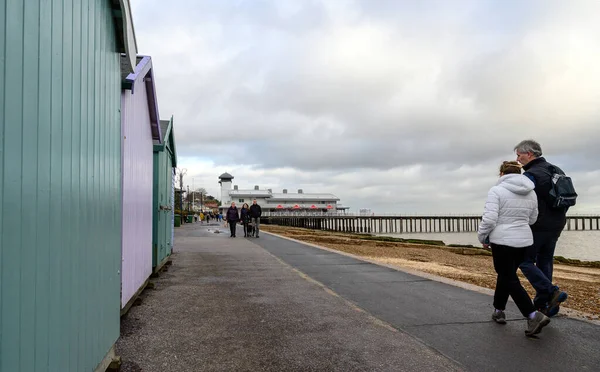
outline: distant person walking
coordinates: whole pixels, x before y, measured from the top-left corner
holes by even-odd
[[[255,198],[252,203],[252,206],[250,206],[250,212],[251,222],[252,222],[255,233],[255,237],[259,239],[259,234],[260,218],[262,214],[262,208],[257,204],[257,200]]]
[[[525,259],[520,268],[536,291],[536,295],[534,299],[534,305],[548,316],[552,317],[559,312],[560,304],[566,300],[568,295],[557,286],[552,283],[554,253],[558,239],[565,225],[568,206],[556,206],[556,198],[551,195],[553,188],[553,174],[565,174],[562,170],[548,162],[542,155],[542,149],[538,142],[531,140],[524,140],[514,147],[517,157],[517,161],[522,164],[525,171],[524,175],[531,179],[535,185],[535,192],[537,196],[539,213],[537,221],[531,228],[533,232],[533,243],[526,251]]]
[[[497,274],[497,281],[494,296],[493,305],[495,309],[491,319],[500,324],[506,324],[505,308],[510,295],[513,299],[523,316],[528,319],[525,332],[527,336],[538,334],[550,321],[548,317],[536,310],[528,294],[521,284],[517,275],[517,271],[525,256],[526,248],[533,244],[533,236],[530,226],[536,221],[538,214],[537,201],[533,181],[521,174],[521,165],[515,161],[504,161],[500,167],[500,177],[496,185],[489,190],[482,219],[478,229],[478,239],[486,248],[491,245],[494,267]]]
[[[249,207],[247,203],[244,203],[240,212],[240,220],[243,226],[244,233],[244,237],[248,237],[249,235],[248,226],[250,222],[250,214]]]
[[[235,202],[232,202],[230,207],[228,209],[225,216],[226,221],[229,225],[231,234],[230,237],[236,238],[236,227],[237,223],[239,220],[239,215],[238,210],[235,204]]]

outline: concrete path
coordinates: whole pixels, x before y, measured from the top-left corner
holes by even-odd
[[[442,371],[450,370],[493,371],[525,371],[542,369],[556,371],[597,370],[600,365],[600,327],[568,318],[554,319],[537,340],[524,337],[525,321],[515,318],[503,327],[489,321],[491,296],[481,294],[276,237],[263,233],[259,239],[230,238],[222,227],[223,234],[214,234],[211,230],[219,228],[193,224],[177,229],[174,265],[156,281],[157,289],[145,291],[143,305],[132,308],[122,323],[122,336],[117,345],[117,352],[124,360],[124,371]],[[514,305],[508,312],[518,315]]]

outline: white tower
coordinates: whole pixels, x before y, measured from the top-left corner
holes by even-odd
[[[231,202],[231,199],[229,193],[232,189],[232,181],[234,177],[228,173],[224,173],[219,176],[219,183],[221,186],[221,203],[222,207],[227,208]]]

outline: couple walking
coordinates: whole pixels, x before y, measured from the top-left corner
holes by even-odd
[[[239,213],[234,201],[232,202],[225,215],[225,220],[229,225],[231,234],[230,237],[236,238],[236,226],[238,222],[241,222],[244,228],[244,237],[250,236],[249,225],[252,224],[255,236],[257,239],[259,236],[260,218],[262,214],[262,210],[255,198],[249,208],[247,203],[244,203],[240,212]]]
[[[556,244],[566,222],[566,214],[569,205],[574,205],[576,195],[573,190],[572,201],[557,201],[557,180],[564,172],[546,161],[542,154],[541,146],[533,140],[524,140],[514,147],[518,161],[504,161],[500,167],[499,179],[496,185],[491,188],[488,194],[482,219],[478,229],[478,240],[486,247],[491,246],[495,271],[497,272],[497,281],[493,304],[495,309],[491,319],[501,324],[506,324],[505,309],[509,296],[513,298],[522,315],[528,319],[526,333],[527,337],[537,334],[550,322],[550,318],[558,313],[561,303],[567,299],[567,294],[552,283],[553,261]],[[536,291],[536,295],[533,302],[521,284],[517,275],[519,267]],[[521,175],[521,167],[526,171]]]

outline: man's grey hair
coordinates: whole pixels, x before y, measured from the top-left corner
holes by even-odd
[[[542,151],[541,147],[539,143],[533,140],[523,140],[518,144],[514,147],[514,151],[521,153],[527,153],[531,152],[535,157],[539,157],[542,156]]]

